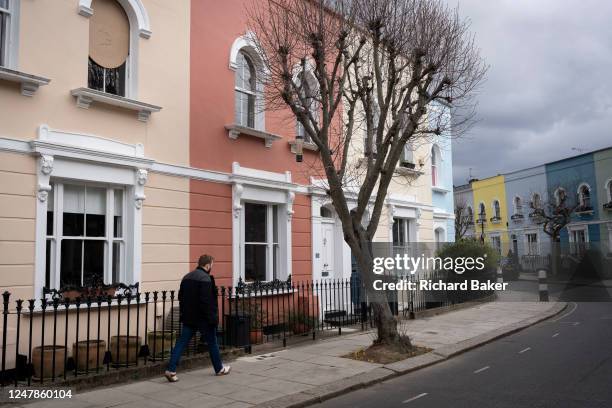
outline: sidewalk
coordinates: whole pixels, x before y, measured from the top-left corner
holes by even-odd
[[[432,348],[434,352],[385,366],[339,357],[371,343],[374,336],[368,332],[359,332],[256,356],[246,356],[231,362],[232,372],[228,377],[214,377],[210,367],[187,372],[179,372],[180,381],[173,384],[159,378],[77,394],[72,400],[51,402],[43,401],[25,405],[30,408],[55,406],[70,407],[142,407],[146,408],[165,407],[216,407],[233,408],[258,406],[273,407],[297,406],[332,396],[437,362],[558,313],[565,305],[557,303],[515,303],[491,302],[474,307],[428,318],[406,321],[402,327],[411,337],[415,344]]]

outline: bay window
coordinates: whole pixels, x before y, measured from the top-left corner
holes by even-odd
[[[124,188],[117,186],[53,181],[47,202],[45,287],[58,288],[69,286],[86,286],[102,281],[107,284],[120,282],[124,278],[126,245],[125,239],[126,235],[124,216],[126,209]]]

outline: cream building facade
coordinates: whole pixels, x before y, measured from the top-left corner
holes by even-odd
[[[58,288],[60,284],[82,285],[88,277],[83,271],[99,271],[107,281],[142,282],[156,289],[176,286],[167,277],[189,267],[189,179],[179,176],[181,166],[189,165],[189,3],[146,0],[47,0],[41,1],[3,0],[9,28],[4,31],[0,72],[0,272],[3,287],[16,298],[41,297],[43,287]]]

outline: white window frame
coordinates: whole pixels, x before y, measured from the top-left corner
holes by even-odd
[[[431,162],[432,182],[432,186],[436,187],[440,187],[442,184],[440,178],[440,168],[442,159],[441,154],[441,150],[438,145],[434,143],[431,150]]]
[[[293,202],[295,198],[294,186],[291,182],[291,172],[276,173],[250,168],[241,167],[238,163],[234,162],[232,166],[232,204],[233,210],[232,233],[232,274],[234,286],[240,279],[245,280],[244,271],[244,203],[249,202],[272,205],[277,205],[278,220],[279,266],[277,273],[277,279],[284,280],[292,273],[292,228]]]
[[[399,217],[393,217],[392,234],[394,235],[394,228],[395,222],[398,222],[400,235],[403,235],[403,245],[396,244],[395,240],[395,236],[392,237],[392,243],[394,248],[399,248],[403,249],[409,247],[411,227],[409,218]]]
[[[501,220],[501,205],[498,199],[494,199],[492,202],[492,207],[493,217],[499,220]]]
[[[249,89],[240,86],[234,85],[234,98],[238,94],[248,95],[246,97],[252,97],[253,123],[249,125],[248,112],[247,115],[247,123],[241,123],[243,111],[239,116],[237,111],[234,112],[235,119],[235,123],[241,126],[256,129],[258,99],[257,90],[258,74],[256,64],[252,57],[245,49],[239,51],[238,56],[242,55],[248,70],[252,67],[252,71],[250,74],[254,80],[254,89]],[[243,68],[240,64],[237,64],[235,77],[237,78]],[[247,105],[247,110],[251,110],[250,101]],[[236,109],[236,102],[234,108]]]
[[[0,9],[4,13],[8,15],[7,22],[3,34],[4,44],[1,44],[0,50],[1,56],[0,54],[1,67],[17,70],[18,66],[19,29],[20,13],[20,0],[9,0],[7,9]]]
[[[502,254],[502,247],[501,236],[498,234],[491,234],[489,238],[490,238],[490,242],[492,247],[497,250],[500,255]],[[499,245],[496,244],[498,243]]]
[[[529,232],[525,232],[526,254],[529,255],[540,255],[539,244],[539,240],[537,231],[527,231]],[[535,237],[535,241],[531,239],[531,238]]]
[[[145,7],[141,0],[116,0],[123,8],[128,18],[130,27],[129,48],[128,57],[126,61],[126,73],[125,98],[134,99],[138,99],[138,77],[139,55],[139,42],[140,38],[149,39],[152,33],[150,28],[149,17]],[[78,13],[83,16],[89,18],[96,12],[91,6],[92,0],[78,0]]]
[[[607,201],[604,201],[604,203],[608,203],[612,202],[612,178],[611,178],[606,181],[604,186],[606,193],[606,197]]]
[[[585,199],[583,189],[587,188],[586,189],[588,193],[589,201],[589,207],[593,207],[591,191],[589,184],[585,183],[581,183],[578,187],[577,192],[579,203],[581,207],[585,207]]]
[[[514,201],[514,214],[518,215],[522,215],[523,213],[523,207],[522,200],[520,196],[515,196]]]
[[[104,254],[104,268],[103,277],[104,283],[109,284],[113,282],[113,244],[120,241],[122,253],[118,281],[123,283],[127,280],[126,267],[126,249],[129,238],[126,227],[129,222],[126,200],[128,190],[122,185],[104,184],[60,179],[56,181],[52,179],[53,197],[54,226],[52,235],[47,235],[45,239],[51,241],[50,279],[49,288],[59,289],[61,285],[61,246],[63,240],[105,241]],[[105,235],[101,237],[71,236],[63,236],[63,202],[65,185],[101,188],[105,188]],[[122,221],[120,237],[114,237],[114,227],[115,201],[114,196],[115,190],[119,190],[123,193],[121,213]],[[79,286],[84,284],[82,276]]]
[[[486,222],[487,220],[486,210],[486,206],[484,202],[481,201],[479,204],[478,209],[479,207],[478,220],[481,221]]]
[[[568,226],[568,235],[570,246],[570,252],[573,254],[579,254],[579,244],[584,244],[586,250],[587,245],[590,241],[589,240],[589,234],[588,225],[579,225],[577,226]],[[575,238],[576,238],[576,234],[582,232],[584,235],[584,242],[577,242]]]
[[[265,91],[264,82],[262,76],[267,76],[267,72],[265,72],[265,68],[262,57],[258,54],[254,33],[248,32],[246,34],[235,39],[230,50],[230,54],[229,69],[234,71],[234,75],[237,75],[238,64],[237,62],[239,53],[242,52],[248,55],[254,65],[256,73],[256,91],[254,119],[254,130],[265,131]],[[237,92],[234,79],[234,119],[236,115],[235,108],[235,92]]]
[[[139,283],[141,279],[142,257],[142,206],[145,199],[144,189],[153,160],[145,158],[143,146],[139,144],[134,145],[90,135],[72,133],[50,129],[46,124],[39,127],[38,138],[30,142],[33,153],[38,155],[35,261],[34,297],[40,297],[45,284],[48,196],[51,189],[50,180],[63,180],[69,183],[91,183],[120,186],[125,189],[124,199],[126,211],[123,213],[125,233],[125,274],[122,278],[123,283],[130,284]]]
[[[252,282],[246,280],[245,269],[245,259],[246,245],[266,245],[266,269],[264,281],[270,281],[280,278],[279,273],[281,269],[280,248],[279,241],[280,213],[278,204],[262,203],[250,201],[245,201],[242,203],[243,207],[250,204],[262,205],[266,206],[266,242],[247,242],[245,235],[246,227],[245,210],[241,214],[242,219],[241,238],[241,276],[244,282]],[[276,240],[274,240],[274,229],[275,225],[277,229]],[[274,256],[275,252],[273,248],[277,247],[277,257]],[[276,207],[276,216],[274,213]]]

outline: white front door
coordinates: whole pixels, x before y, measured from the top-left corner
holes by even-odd
[[[322,223],[321,227],[322,231],[322,258],[321,263],[322,267],[321,272],[321,278],[333,278],[334,262],[334,223]]]

